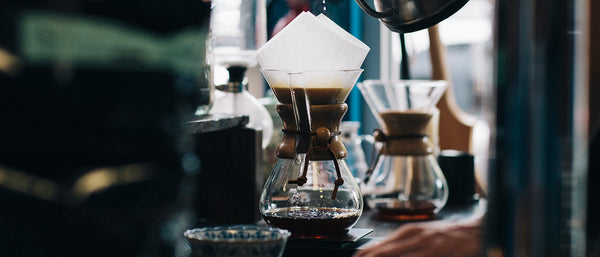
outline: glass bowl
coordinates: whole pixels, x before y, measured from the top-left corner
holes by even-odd
[[[227,227],[214,227],[198,228],[187,230],[184,235],[190,243],[193,257],[226,257],[233,256],[256,257],[280,257],[283,253],[288,237],[292,234],[288,231],[283,229],[252,226],[229,226]]]

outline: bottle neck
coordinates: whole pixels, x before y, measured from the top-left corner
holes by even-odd
[[[226,92],[239,93],[243,92],[247,87],[247,83],[245,77],[246,67],[233,65],[228,67],[227,69],[229,73],[229,79],[227,83],[228,84],[216,86],[216,89]]]
[[[216,87],[216,89],[221,91],[235,93],[241,93],[246,89],[247,85],[246,83],[240,82],[235,82],[229,81],[228,83],[224,85],[220,85]]]

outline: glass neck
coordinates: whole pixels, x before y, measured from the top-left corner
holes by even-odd
[[[247,86],[245,83],[241,82],[228,82],[227,84],[218,86],[217,85],[216,89],[219,90],[226,92],[239,93],[243,92],[246,88]]]

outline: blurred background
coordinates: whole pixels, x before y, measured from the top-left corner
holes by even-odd
[[[182,233],[196,220],[192,206],[195,174],[199,171],[198,160],[189,141],[184,139],[189,121],[202,99],[201,89],[207,87],[206,68],[204,60],[210,4],[198,1],[26,1],[3,1],[0,5],[0,190],[1,213],[0,256],[172,256],[176,254]]]

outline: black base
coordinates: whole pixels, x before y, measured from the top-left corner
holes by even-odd
[[[359,228],[352,228],[346,235],[338,237],[324,238],[290,238],[287,243],[283,256],[284,257],[308,256],[313,257],[325,256],[328,257],[335,256],[337,257],[352,256],[357,249],[371,240],[371,239],[364,237],[373,232],[373,229]]]

